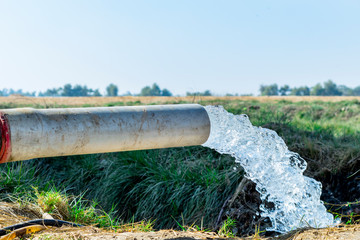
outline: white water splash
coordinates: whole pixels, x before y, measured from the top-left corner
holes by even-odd
[[[262,217],[269,217],[273,227],[266,230],[284,233],[297,228],[310,226],[320,228],[330,226],[334,224],[333,216],[327,212],[325,207],[320,199],[322,186],[320,182],[303,175],[307,165],[306,161],[296,153],[289,151],[283,139],[278,136],[276,132],[268,129],[253,126],[246,115],[234,115],[227,112],[223,107],[205,106],[206,110],[210,118],[211,126],[211,130],[209,138],[203,146],[215,149],[219,153],[232,155],[236,160],[244,169],[246,173],[246,177],[256,183],[256,188],[260,195],[262,202],[260,208]]]

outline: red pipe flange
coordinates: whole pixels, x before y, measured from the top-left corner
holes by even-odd
[[[1,139],[0,158],[0,163],[4,163],[8,161],[11,153],[11,147],[10,128],[9,123],[7,119],[6,115],[0,112],[0,125]]]

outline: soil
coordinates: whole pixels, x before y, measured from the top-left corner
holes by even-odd
[[[108,239],[131,240],[145,240],[168,239],[178,240],[197,239],[229,239],[229,238],[221,236],[213,232],[187,231],[164,230],[148,232],[117,232],[98,228],[91,226],[80,228],[68,227],[64,226],[60,228],[50,227],[42,231],[29,235],[22,236],[22,239],[44,239],[63,239],[67,240],[82,239],[99,239],[104,240]],[[360,225],[351,225],[321,229],[305,229],[291,232],[285,235],[270,237],[259,237],[255,235],[242,238],[231,238],[234,239],[277,239],[281,240],[290,239],[294,240],[307,239],[313,240],[318,239],[360,239]],[[27,206],[23,206],[13,203],[0,202],[0,228],[27,221],[32,219],[39,218],[39,214],[37,210]]]

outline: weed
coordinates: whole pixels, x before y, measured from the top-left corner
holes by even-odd
[[[260,234],[266,232],[266,230],[262,230],[261,232],[260,227],[259,225],[255,225],[255,231],[254,231],[255,233],[252,237],[253,240],[260,240],[261,238]]]
[[[347,225],[355,223],[353,221],[354,212],[351,212],[348,220],[345,224]]]
[[[70,208],[67,197],[54,189],[52,189],[48,191],[41,191],[40,193],[36,187],[34,187],[35,194],[36,198],[36,201],[39,207],[45,212],[52,214],[56,214],[59,218],[63,218],[67,219],[70,217],[69,208]]]
[[[119,232],[149,232],[154,230],[154,226],[155,220],[141,220],[143,221],[135,222],[133,221],[129,223],[123,224],[115,228],[116,231]]]
[[[234,233],[233,232],[233,228],[235,227],[236,223],[235,219],[227,218],[228,219],[224,221],[220,229],[219,230],[218,234],[224,237],[235,237]]]
[[[89,224],[98,226],[98,227],[115,229],[119,228],[120,222],[115,216],[116,211],[112,208],[107,212],[99,208],[98,203],[94,201],[88,201],[83,199],[83,193],[77,197],[73,197],[72,201],[70,201],[69,205],[70,209],[69,218],[72,221],[84,224]]]

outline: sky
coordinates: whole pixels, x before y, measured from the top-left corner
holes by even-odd
[[[176,95],[183,95],[187,92],[210,90],[213,94],[250,94],[259,95],[259,86],[276,83],[280,86],[288,83],[291,87],[310,86],[332,79],[336,84],[353,87],[360,86],[360,1],[340,0],[272,0],[231,1],[193,0],[124,0],[53,0],[0,0],[0,89],[6,88],[21,89],[28,91],[44,91],[49,88],[60,87],[68,83],[84,85],[94,89],[99,88],[103,94],[110,83],[117,84],[120,94],[127,92],[139,93],[142,87],[156,83],[162,88],[166,88]]]

